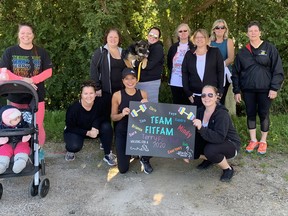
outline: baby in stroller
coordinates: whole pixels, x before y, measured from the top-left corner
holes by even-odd
[[[23,136],[0,137],[0,174],[4,173],[9,166],[10,160],[14,154],[14,163],[12,169],[13,173],[19,173],[26,167],[27,161],[29,157],[30,152],[30,148],[29,141],[32,135],[27,135]],[[5,105],[0,110],[1,120],[0,125],[0,129],[7,129],[24,128],[28,128],[29,124],[25,121],[24,121],[20,110],[10,105]]]

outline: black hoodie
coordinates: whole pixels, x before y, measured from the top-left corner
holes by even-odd
[[[227,140],[231,141],[235,146],[237,150],[238,151],[239,151],[241,143],[240,138],[236,130],[233,125],[232,121],[229,115],[228,111],[225,106],[218,104],[215,110],[211,116],[209,120],[208,127],[204,127],[202,126],[199,131],[198,131],[203,139],[209,143],[218,144],[220,144]],[[197,119],[198,119],[202,120],[204,115],[205,107],[202,107],[198,109],[197,114]]]

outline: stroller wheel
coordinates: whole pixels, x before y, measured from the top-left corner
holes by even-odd
[[[2,197],[3,191],[3,187],[1,183],[0,184],[0,200]]]
[[[39,194],[41,198],[43,198],[48,194],[50,186],[50,182],[49,179],[46,178],[40,182],[39,189]]]
[[[29,190],[29,194],[33,197],[37,195],[38,193],[38,185],[35,185],[34,183],[34,179],[32,179],[31,183],[30,181]]]

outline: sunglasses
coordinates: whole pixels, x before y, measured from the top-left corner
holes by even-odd
[[[201,98],[205,98],[207,95],[209,98],[213,98],[214,94],[212,93],[205,94],[207,93],[202,93],[201,96]]]
[[[147,35],[155,39],[158,39],[158,35],[157,35],[153,33],[150,33]]]
[[[188,30],[180,30],[177,32],[181,33],[184,32],[188,32]]]
[[[217,30],[221,29],[225,29],[227,27],[223,26],[217,26],[213,29],[217,29]]]

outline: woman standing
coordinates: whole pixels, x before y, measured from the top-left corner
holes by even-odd
[[[196,135],[195,148],[195,153],[193,157],[203,159],[203,162],[196,167],[199,169],[205,169],[214,163],[218,165],[223,171],[223,173],[220,179],[222,181],[230,181],[233,175],[234,171],[232,166],[228,163],[227,159],[235,157],[240,148],[240,139],[234,127],[231,119],[227,109],[222,105],[218,104],[218,93],[217,88],[209,85],[205,85],[202,91],[201,99],[204,106],[197,110],[197,118],[193,120],[193,125],[197,128],[198,132]]]
[[[10,47],[6,49],[2,57],[0,65],[1,68],[7,68],[8,75],[10,80],[21,80],[26,82],[32,85],[37,91],[39,99],[38,107],[38,111],[36,113],[36,122],[38,126],[39,132],[39,146],[41,147],[44,145],[46,136],[43,124],[45,112],[45,90],[44,81],[52,76],[52,63],[46,50],[37,46],[33,42],[34,36],[34,30],[32,26],[28,24],[20,24],[18,28],[18,36],[19,44],[15,46]],[[18,108],[29,108],[26,100],[20,96],[14,97],[10,97],[8,98],[12,105]],[[44,153],[42,150],[39,158],[44,157]]]
[[[164,57],[163,43],[159,40],[161,36],[161,32],[159,28],[155,27],[152,27],[149,31],[148,35],[149,51],[148,62],[146,68],[141,70],[140,80],[138,80],[137,87],[139,89],[146,91],[148,96],[149,102],[159,103],[158,102],[159,96],[159,92],[161,81],[161,75],[163,71]],[[132,64],[138,69],[140,62],[136,61]]]
[[[173,44],[170,48],[168,52],[167,59],[167,65],[170,73],[169,74],[169,84],[171,89],[173,102],[175,104],[183,104],[187,105],[191,103],[190,102],[187,97],[183,89],[182,78],[182,63],[185,55],[187,51],[193,49],[194,45],[192,43],[189,39],[191,32],[190,28],[189,28],[188,24],[184,23],[181,23],[177,28],[175,32],[178,36],[179,41]]]
[[[218,48],[208,46],[209,42],[209,39],[207,31],[203,29],[199,29],[193,34],[192,39],[193,44],[196,45],[196,49],[190,50],[186,53],[182,65],[182,76],[183,88],[186,94],[192,105],[196,105],[198,107],[202,106],[201,95],[202,88],[206,85],[210,85],[215,86],[219,89],[220,97],[223,93],[223,89],[224,69],[223,59],[220,52]]]
[[[64,140],[66,144],[66,148],[67,152],[65,158],[67,161],[71,161],[75,159],[75,153],[80,151],[83,146],[85,138],[95,138],[99,135],[104,151],[105,155],[103,159],[108,165],[112,166],[116,165],[116,161],[115,157],[111,152],[111,148],[113,136],[113,132],[110,120],[110,116],[107,113],[107,109],[110,109],[109,105],[110,97],[106,94],[101,97],[96,97],[96,86],[94,81],[87,80],[82,83],[80,93],[81,93],[81,97],[79,101],[75,101],[68,109],[66,115],[66,126],[64,132]]]
[[[91,61],[90,68],[90,77],[96,84],[97,90],[96,95],[101,97],[103,92],[110,94],[111,98],[114,92],[118,91],[122,88],[122,84],[121,73],[125,66],[123,59],[121,59],[122,48],[120,47],[121,43],[121,36],[120,31],[114,28],[110,28],[106,33],[104,39],[104,43],[105,43],[104,47],[100,47],[94,51]],[[110,110],[108,110],[109,114],[110,116]]]
[[[136,73],[133,69],[125,68],[122,73],[122,78],[125,88],[113,94],[112,101],[112,107],[111,116],[112,120],[118,122],[116,126],[115,133],[115,137],[116,147],[117,153],[118,167],[120,173],[126,173],[128,170],[131,156],[127,155],[126,154],[127,129],[128,125],[128,115],[130,114],[129,103],[131,101],[136,101],[147,102],[147,94],[145,91],[137,89],[135,87],[137,83]],[[145,173],[149,174],[154,170],[151,166],[149,161],[151,157],[144,156],[140,158],[140,162],[142,166]]]
[[[214,22],[212,26],[210,39],[211,41],[210,45],[214,47],[218,47],[221,53],[224,60],[224,91],[220,101],[221,104],[225,105],[225,100],[231,81],[232,83],[231,76],[232,68],[232,64],[234,60],[234,43],[232,39],[228,38],[229,32],[229,30],[226,21],[223,19],[219,19]]]
[[[232,74],[234,98],[237,103],[240,103],[242,99],[240,92],[242,93],[245,104],[247,117],[247,126],[249,130],[250,140],[246,150],[247,152],[251,152],[258,147],[258,153],[265,154],[267,149],[267,138],[270,124],[269,115],[269,111],[272,100],[277,97],[277,91],[280,89],[284,79],[284,73],[281,59],[277,50],[273,45],[261,39],[261,31],[260,24],[256,21],[252,21],[248,26],[247,31],[248,29],[247,35],[249,39],[249,43],[243,48],[239,52],[236,56]],[[260,119],[261,135],[259,143],[256,136],[256,117],[257,113]]]

